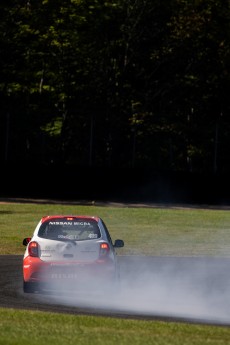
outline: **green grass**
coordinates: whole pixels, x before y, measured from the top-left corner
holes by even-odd
[[[198,345],[211,344],[225,345],[230,344],[230,328],[218,326],[198,325],[182,323],[155,321],[133,320],[117,318],[73,315],[62,315],[53,313],[36,311],[18,311],[11,309],[0,309],[0,344],[5,345],[41,345],[45,344],[54,345],[76,345],[96,345],[100,344],[111,345],[115,344],[124,345],[146,345],[150,344],[159,345]]]
[[[34,228],[42,216],[50,214],[88,214],[101,216],[108,226],[113,239],[122,238],[125,242],[125,247],[118,250],[118,254],[124,255],[211,256],[229,257],[230,253],[230,211],[219,210],[152,208],[110,207],[65,205],[11,204],[0,204],[0,229],[1,239],[0,254],[23,254],[25,248],[22,244],[22,238],[32,235]],[[58,344],[97,345],[101,344],[124,345],[148,344],[163,345],[213,345],[230,344],[230,328],[211,325],[205,325],[171,322],[135,320],[95,316],[87,316],[60,314],[46,312],[19,310],[0,308],[0,344],[16,344],[20,345],[31,344],[47,345]]]
[[[221,210],[193,209],[148,208],[110,207],[63,205],[11,204],[1,204],[0,211],[0,225],[1,239],[0,254],[22,254],[25,248],[22,245],[22,239],[31,235],[36,225],[42,216],[50,214],[86,214],[97,215],[103,218],[109,229],[113,239],[122,238],[125,242],[125,247],[118,250],[121,255],[144,255],[191,256],[229,256],[230,252],[230,235],[229,226],[230,220],[229,211]]]

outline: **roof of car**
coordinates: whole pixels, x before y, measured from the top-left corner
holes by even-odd
[[[43,223],[47,221],[47,220],[58,219],[66,219],[70,220],[77,219],[82,219],[93,220],[98,222],[100,218],[96,216],[82,215],[50,215],[42,217],[41,222]]]

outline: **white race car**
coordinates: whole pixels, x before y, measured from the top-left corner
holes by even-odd
[[[108,287],[117,283],[119,279],[119,270],[115,248],[124,247],[124,241],[118,239],[113,243],[106,225],[100,217],[89,216],[59,215],[44,216],[39,222],[34,231],[33,236],[24,239],[23,244],[26,248],[23,259],[23,289],[25,293],[41,292],[43,290],[53,290],[68,289],[73,291]]]

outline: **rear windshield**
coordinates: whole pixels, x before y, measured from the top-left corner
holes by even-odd
[[[96,221],[87,220],[83,219],[75,219],[70,221],[63,219],[53,219],[42,224],[39,230],[38,235],[39,237],[48,239],[59,240],[72,240],[77,241],[88,240],[92,240],[97,239],[101,237],[101,233]]]

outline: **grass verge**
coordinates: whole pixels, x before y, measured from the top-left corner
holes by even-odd
[[[71,345],[99,345],[103,344],[108,345],[144,345],[152,344],[161,345],[181,345],[230,344],[230,328],[218,326],[198,325],[182,323],[154,321],[135,320],[105,317],[70,315],[36,311],[26,311],[0,308],[0,344],[5,345],[32,345],[53,345],[62,345],[66,344]]]
[[[89,206],[53,204],[42,205],[38,204],[1,204],[0,213],[1,244],[0,249],[0,254],[22,254],[25,248],[22,245],[22,238],[31,236],[36,225],[42,216],[54,214],[87,214],[101,216],[109,228],[113,241],[117,238],[122,238],[125,242],[125,247],[118,250],[120,255],[187,256],[229,256],[230,250],[229,211],[223,210],[195,209],[146,208]]]

